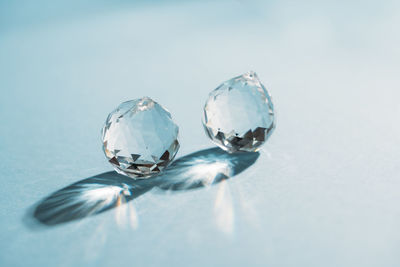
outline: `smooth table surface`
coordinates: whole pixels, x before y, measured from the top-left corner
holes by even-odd
[[[185,1],[128,2],[89,1],[86,5],[77,1],[43,1],[0,2],[0,266],[350,266],[400,266],[400,119],[399,89],[400,57],[400,5],[395,1],[308,1],[304,2],[260,1],[215,1],[205,2]],[[101,149],[100,130],[109,112],[121,102],[147,95],[169,109],[180,128],[181,148],[177,156],[178,163],[191,162],[176,174],[168,174],[170,179],[189,179],[212,174],[215,169],[207,169],[207,163],[222,160],[239,166],[231,170],[232,177],[214,184],[179,190],[180,186],[161,186],[152,182],[132,182],[114,174]],[[260,153],[251,159],[239,158],[239,162],[221,155],[206,136],[201,124],[202,109],[208,93],[222,82],[253,69],[271,92],[277,112],[277,128]],[[38,214],[47,224],[39,223],[31,213],[48,196],[60,197],[59,204],[78,196],[80,211],[72,204],[57,214],[52,203]],[[101,199],[111,192],[111,197],[123,183],[126,203],[93,216],[86,210],[116,199]],[[70,191],[57,191],[77,182]],[[207,161],[204,168],[196,162],[199,158]],[[58,219],[48,221],[46,211]]]

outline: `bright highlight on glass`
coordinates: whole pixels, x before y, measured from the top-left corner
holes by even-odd
[[[134,178],[146,178],[159,173],[173,160],[179,148],[178,135],[178,127],[173,121],[169,112],[156,102],[147,97],[125,102],[121,104],[113,111],[108,116],[102,131],[103,148],[105,155],[116,171],[121,174]]]
[[[210,94],[204,108],[203,120],[203,124],[207,134],[213,142],[225,150],[229,152],[245,151],[250,152],[258,151],[261,145],[265,143],[271,134],[275,126],[275,122],[274,109],[271,98],[267,90],[254,72],[249,72],[231,79],[223,83],[213,91]]]

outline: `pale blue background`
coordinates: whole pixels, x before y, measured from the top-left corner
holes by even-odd
[[[154,1],[23,1],[2,1],[0,6],[0,266],[335,266],[400,266],[400,119],[400,48],[400,5],[397,1]],[[202,107],[208,93],[221,82],[249,70],[255,70],[271,91],[278,113],[277,128],[255,164],[227,182],[194,191],[165,194],[150,191],[124,206],[98,215],[55,227],[33,229],[26,224],[26,214],[33,205],[51,193],[84,178],[111,170],[101,150],[100,129],[109,111],[123,101],[147,95],[166,106],[180,126],[181,148],[178,157],[212,146],[203,131],[200,121]],[[124,213],[128,206],[131,216]]]

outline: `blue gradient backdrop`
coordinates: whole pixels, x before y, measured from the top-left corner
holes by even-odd
[[[400,80],[400,5],[397,1],[91,1],[0,1],[0,266],[311,266],[400,266],[400,233],[400,122]],[[169,109],[180,126],[181,148],[177,158],[213,146],[204,133],[200,119],[207,93],[223,81],[253,69],[270,89],[278,114],[277,127],[255,164],[226,182],[189,192],[163,193],[153,190],[116,209],[80,220],[53,227],[31,228],[26,217],[33,205],[53,192],[82,179],[111,170],[101,150],[100,130],[107,115],[119,102],[148,95]]]

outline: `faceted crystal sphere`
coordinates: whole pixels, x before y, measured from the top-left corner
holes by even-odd
[[[254,72],[249,72],[231,79],[223,83],[213,91],[210,94],[204,108],[203,124],[206,131],[211,140],[223,149],[229,152],[245,151],[250,152],[257,151],[264,142],[269,138],[275,126],[273,105],[271,97]]]
[[[102,131],[103,148],[105,155],[116,171],[121,174],[134,178],[147,178],[162,171],[174,158],[179,148],[178,135],[178,127],[173,121],[169,112],[156,102],[147,97],[129,101],[122,103],[113,111],[108,116]]]

